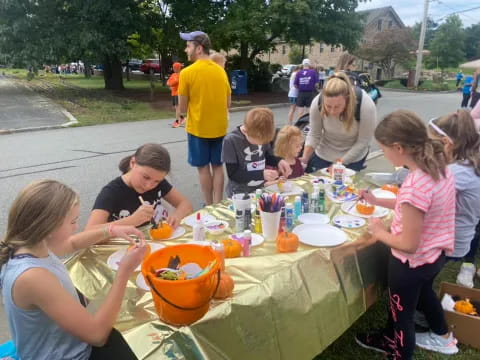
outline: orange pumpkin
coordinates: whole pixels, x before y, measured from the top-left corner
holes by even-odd
[[[220,281],[216,292],[214,296],[215,299],[225,299],[231,296],[232,296],[233,291],[234,287],[234,282],[231,276],[229,275],[225,272],[221,272],[220,277]]]
[[[369,202],[363,201],[358,201],[356,205],[356,209],[358,212],[359,213],[363,215],[369,215],[373,214],[374,210],[375,210],[375,206],[368,203]]]
[[[299,240],[298,236],[290,232],[280,232],[277,237],[276,241],[277,245],[277,250],[280,252],[293,252],[297,251],[299,244]]]
[[[145,244],[146,250],[143,260],[144,260],[150,255],[151,251],[151,246],[149,244]],[[135,249],[135,245],[131,244],[133,245],[130,245],[127,249],[127,251],[129,251],[133,249],[134,247]]]
[[[397,195],[398,195],[399,187],[397,185],[393,184],[386,184],[382,186],[381,189],[392,192]]]
[[[224,247],[225,257],[228,258],[232,258],[239,257],[242,252],[242,245],[237,241],[233,239],[228,238],[221,241]]]
[[[471,303],[469,299],[467,298],[468,299],[456,301],[454,307],[455,310],[462,313],[472,315],[477,315],[476,309],[474,307]]]
[[[161,222],[163,223],[156,228],[154,228],[150,229],[150,235],[153,241],[154,240],[163,240],[167,239],[172,235],[174,230],[173,229],[170,225],[165,222]]]

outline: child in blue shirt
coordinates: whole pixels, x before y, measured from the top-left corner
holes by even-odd
[[[471,76],[467,76],[465,79],[463,88],[462,93],[463,91],[463,98],[461,104],[461,108],[467,108],[469,99],[470,99],[471,93],[471,89],[473,81],[473,77]]]

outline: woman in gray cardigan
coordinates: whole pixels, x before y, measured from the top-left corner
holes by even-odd
[[[329,78],[322,92],[312,102],[310,109],[310,130],[307,136],[303,155],[301,161],[307,165],[307,172],[312,172],[327,167],[341,158],[345,166],[359,172],[364,166],[376,125],[377,114],[375,105],[371,98],[361,89],[353,87],[348,76],[344,72],[339,72]]]

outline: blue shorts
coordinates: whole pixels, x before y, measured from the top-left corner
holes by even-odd
[[[188,163],[192,166],[197,167],[201,167],[206,166],[210,164],[215,165],[222,165],[221,158],[223,139],[223,137],[213,138],[202,138],[195,136],[191,134],[187,134],[188,136]]]
[[[295,97],[288,97],[289,102],[291,105],[295,105],[296,103],[297,98]]]

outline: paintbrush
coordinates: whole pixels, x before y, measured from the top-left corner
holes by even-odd
[[[151,224],[153,229],[159,228],[158,227],[159,224],[156,223],[154,218],[153,216],[150,220],[150,224]],[[145,205],[145,202],[141,195],[139,195],[138,198],[141,204],[141,205]],[[161,223],[161,218],[160,221]]]
[[[353,208],[358,202],[360,199],[360,197],[358,197],[357,200],[353,201],[351,206],[345,211],[350,212]],[[365,192],[368,193],[371,189],[373,186],[374,185],[370,185]]]

